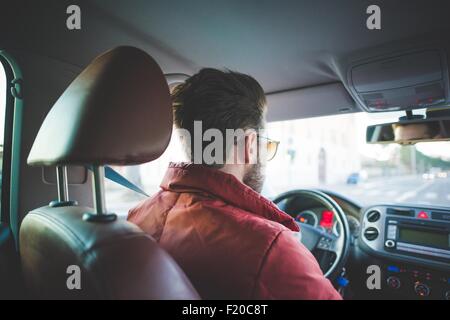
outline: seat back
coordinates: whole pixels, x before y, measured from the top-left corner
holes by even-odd
[[[157,245],[155,241],[136,226],[124,220],[119,219],[109,223],[91,223],[83,220],[83,214],[93,209],[77,206],[54,208],[47,206],[32,211],[24,218],[20,232],[20,251],[24,276],[32,297],[46,299],[199,299],[198,295],[183,272],[169,255]]]
[[[169,89],[163,73],[155,61],[143,51],[133,47],[118,47],[96,58],[67,88],[52,108],[42,124],[28,157],[28,164],[42,166],[57,166],[58,200],[28,213],[21,224],[19,249],[25,283],[33,298],[80,299],[199,299],[198,295],[183,272],[169,255],[155,243],[153,239],[137,227],[107,211],[104,196],[104,164],[124,165],[148,162],[158,158],[164,151],[169,143],[173,123]],[[66,166],[83,164],[92,170],[94,208],[78,206],[76,201],[69,201]]]
[[[7,299],[15,299],[20,298],[23,293],[23,289],[20,274],[20,266],[12,233],[9,227],[6,223],[0,223],[0,295],[0,300]]]

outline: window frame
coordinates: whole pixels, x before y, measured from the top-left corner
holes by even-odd
[[[15,239],[16,247],[18,243],[19,221],[18,211],[19,199],[18,189],[20,168],[20,147],[21,115],[23,105],[23,101],[21,95],[23,88],[21,82],[23,78],[21,71],[16,62],[9,53],[0,49],[0,61],[5,72],[6,82],[5,120],[3,148],[2,169],[1,197],[0,216],[0,222],[9,226]],[[12,90],[14,81],[18,81],[19,89],[19,95],[13,94]],[[16,141],[16,146],[13,145],[13,141]],[[18,149],[19,154],[16,154]]]

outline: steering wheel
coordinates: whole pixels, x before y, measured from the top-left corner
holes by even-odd
[[[273,201],[277,205],[284,200],[291,198],[308,198],[314,200],[333,212],[340,229],[339,235],[327,232],[325,229],[316,227],[298,222],[300,227],[301,241],[305,247],[314,254],[325,276],[331,280],[335,280],[340,274],[345,264],[348,257],[350,245],[350,233],[347,219],[341,207],[330,197],[321,191],[313,190],[304,190],[295,190],[284,193],[276,197]]]

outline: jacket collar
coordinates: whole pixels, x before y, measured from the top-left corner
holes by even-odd
[[[272,202],[241,182],[234,176],[215,169],[210,168],[200,165],[189,163],[170,163],[169,167],[161,184],[161,189],[177,192],[203,192],[220,198],[227,203],[254,214],[279,223],[294,231],[299,231],[299,228],[292,217],[282,211]]]

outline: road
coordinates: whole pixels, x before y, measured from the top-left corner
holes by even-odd
[[[338,185],[326,188],[344,195],[358,202],[363,205],[370,205],[380,203],[405,203],[429,205],[436,205],[450,207],[450,177],[446,178],[437,178],[430,180],[423,179],[422,176],[406,176],[402,177],[380,178],[361,183],[357,185]]]

